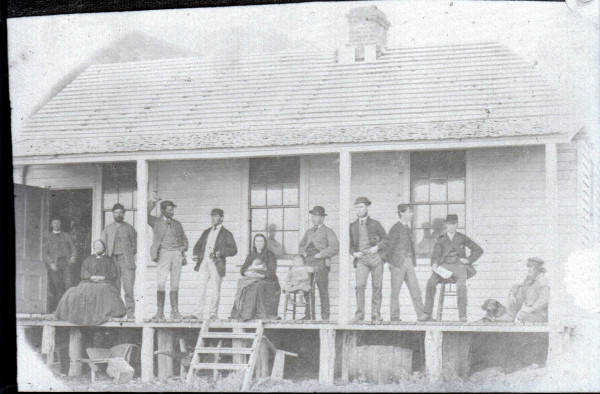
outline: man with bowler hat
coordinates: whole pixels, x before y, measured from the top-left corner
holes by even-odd
[[[157,262],[157,312],[153,319],[164,319],[164,311],[166,284],[167,278],[170,273],[170,293],[171,315],[171,319],[180,319],[183,317],[178,310],[178,293],[182,264],[184,260],[184,253],[188,248],[188,240],[182,227],[181,223],[173,218],[176,205],[171,201],[165,200],[160,203],[161,216],[157,217],[150,214],[152,210],[160,199],[156,194],[151,202],[148,203],[148,224],[153,228],[153,239],[151,249],[151,257],[153,261]]]
[[[125,301],[128,319],[134,317],[135,307],[134,289],[136,265],[135,261],[135,257],[137,250],[137,235],[136,231],[132,225],[124,221],[125,208],[122,204],[116,203],[112,209],[114,222],[107,225],[102,232],[101,237],[106,246],[106,253],[112,257],[119,269],[119,278],[116,280],[119,285],[119,290],[122,286],[125,296]]]
[[[411,231],[411,223],[413,215],[413,211],[411,206],[407,204],[399,204],[397,208],[398,209],[399,221],[393,225],[388,234],[388,256],[387,260],[391,275],[391,287],[390,316],[392,321],[400,321],[400,312],[399,295],[403,282],[406,282],[417,317],[421,317],[423,313],[423,305],[421,292],[414,268],[416,265],[416,259],[413,241]]]
[[[206,291],[209,281],[212,285],[214,291],[211,295],[210,314],[210,319],[214,320],[218,318],[218,310],[220,298],[221,284],[226,272],[226,258],[237,255],[237,247],[233,236],[230,231],[223,227],[224,211],[218,208],[211,209],[211,227],[205,230],[193,248],[193,255],[192,259],[196,261],[194,270],[200,273],[201,277],[200,281],[199,298],[199,302],[192,316],[202,321],[203,317]]]
[[[458,224],[458,216],[454,214],[448,214],[445,221],[447,231],[443,234],[439,235],[437,239],[432,252],[431,263],[434,270],[440,266],[445,269],[452,272],[452,277],[456,279],[457,299],[459,317],[461,322],[467,322],[467,291],[466,280],[475,274],[475,270],[471,265],[482,256],[483,250],[480,246],[464,234],[456,231]],[[431,320],[432,313],[437,284],[442,282],[444,279],[434,271],[426,284],[426,299],[423,316],[418,320],[423,321]],[[467,257],[465,248],[470,249],[470,253]]]
[[[315,268],[315,282],[319,292],[321,308],[321,320],[329,320],[330,313],[330,309],[328,289],[328,277],[330,269],[330,259],[339,253],[339,241],[333,230],[323,224],[326,216],[325,208],[321,206],[316,206],[310,211],[313,227],[307,230],[299,245],[299,253],[305,257],[306,265]],[[305,308],[305,315],[303,320],[309,320],[311,315],[310,304]]]
[[[371,317],[373,321],[381,321],[380,311],[382,298],[383,265],[385,260],[386,250],[387,235],[380,222],[372,219],[368,216],[368,207],[372,203],[365,197],[358,197],[354,203],[358,217],[356,221],[350,224],[350,252],[354,258],[353,264],[356,269],[356,287],[357,309],[353,322],[357,323],[364,320],[365,316],[365,291],[369,273],[371,273],[372,290]]]

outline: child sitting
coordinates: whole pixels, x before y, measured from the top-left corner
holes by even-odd
[[[304,293],[311,290],[310,280],[308,268],[305,264],[305,258],[301,255],[297,255],[292,259],[292,264],[288,272],[286,283],[284,289],[284,291],[288,297],[292,292],[297,291],[299,296],[299,303],[304,304],[306,303]]]

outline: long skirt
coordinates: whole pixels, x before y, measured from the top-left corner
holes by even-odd
[[[60,301],[56,310],[55,314],[59,319],[68,321],[74,324],[81,325],[99,325],[113,317],[123,317],[126,313],[126,309],[124,304],[116,287],[108,283],[95,283],[88,281],[82,281],[78,286],[70,288],[63,296]]]
[[[275,318],[277,316],[281,290],[278,282],[270,280],[253,278],[241,278],[238,283],[236,296],[230,318],[244,320]]]

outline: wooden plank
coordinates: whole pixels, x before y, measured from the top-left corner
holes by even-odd
[[[269,370],[268,355],[269,347],[263,339],[259,348],[259,354],[257,362],[256,367],[255,373],[257,378],[263,378],[269,376]]]
[[[425,362],[426,372],[430,380],[437,381],[442,377],[442,337],[443,333],[440,331],[428,331],[425,335]]]
[[[186,352],[187,354],[187,349],[186,345],[185,338],[179,338],[179,350],[182,352]],[[180,379],[184,379],[186,375],[185,371],[185,367],[181,362],[180,365]]]
[[[333,384],[334,378],[335,362],[336,350],[335,343],[336,331],[332,329],[321,329],[320,332],[319,366],[319,382],[323,384]]]
[[[356,350],[357,337],[355,332],[351,331],[342,331],[342,349],[341,372],[341,377],[342,381],[347,382],[349,381],[349,371],[350,367],[349,363],[352,356]]]
[[[216,352],[213,357],[213,362],[216,364],[218,364],[220,359],[220,353]],[[213,372],[213,380],[217,380],[219,376],[219,372],[216,368]],[[222,345],[222,341],[219,341],[217,347],[217,349],[220,349]]]
[[[154,376],[154,335],[155,329],[150,327],[144,327],[142,331],[142,345],[140,354],[141,368],[141,378],[142,382],[149,382]]]
[[[256,336],[252,347],[253,351],[249,358],[247,367],[242,384],[241,391],[248,391],[250,387],[251,382],[254,372],[258,356],[259,356],[259,349],[261,345],[264,330],[263,325],[261,320],[258,324],[255,334]]]
[[[350,214],[349,210],[351,201],[351,153],[347,150],[339,152],[339,220],[338,224],[339,248],[339,272],[338,295],[338,320],[339,324],[347,324],[350,318],[350,276],[351,258],[349,250],[350,248],[349,228],[350,224]]]
[[[192,384],[195,376],[195,371],[193,366],[198,363],[199,359],[199,354],[194,349],[194,353],[190,365],[188,372],[187,379],[187,383],[188,385]],[[202,327],[200,330],[195,348],[196,349],[202,348],[204,345],[203,334],[209,331],[209,320],[205,320],[202,325]]]
[[[248,345],[248,342],[240,339],[232,339],[232,348],[242,348],[246,347],[250,353],[247,354],[251,354],[252,350]],[[232,362],[241,364],[246,363],[247,357],[243,354],[237,354],[232,356]],[[240,327],[234,327],[232,330],[233,333],[238,334],[244,333],[244,329]]]
[[[224,363],[198,363],[193,366],[193,370],[209,369],[218,370],[246,370],[248,366],[247,364]]]
[[[468,375],[470,370],[470,358],[469,358],[471,343],[471,333],[443,332],[442,335],[442,375],[445,377],[457,376],[465,379]]]
[[[252,348],[234,348],[212,347],[203,347],[196,349],[197,353],[202,354],[215,354],[248,355],[252,353]]]
[[[82,345],[82,333],[81,329],[77,328],[70,328],[69,349],[69,354],[70,364],[68,374],[68,376],[80,376],[82,372],[82,364],[78,360],[82,358],[82,354],[83,350]]]
[[[203,338],[207,339],[211,338],[212,339],[227,339],[248,340],[252,340],[256,337],[254,333],[236,333],[226,332],[222,333],[218,332],[203,333]]]
[[[54,326],[48,325],[44,325],[43,328],[42,334],[41,353],[47,355],[46,363],[49,364],[54,362],[54,354],[56,343],[56,330]]]
[[[168,379],[173,373],[173,359],[169,356],[162,354],[158,354],[158,378],[162,380]],[[173,332],[168,329],[158,329],[158,350],[165,351],[173,351]]]
[[[282,380],[284,375],[284,371],[285,359],[286,353],[281,350],[276,350],[275,355],[272,371],[271,375],[271,379],[276,380]]]
[[[147,221],[148,187],[148,161],[144,159],[138,159],[136,167],[137,191],[137,214],[135,226],[137,234],[136,278],[134,287],[135,307],[135,321],[139,324],[143,323],[149,301],[146,290],[147,278],[147,263],[149,259],[149,246],[147,240],[147,230],[148,228]]]

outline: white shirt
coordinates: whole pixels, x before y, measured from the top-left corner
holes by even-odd
[[[222,225],[221,224],[217,226],[212,228],[209,233],[206,243],[205,251],[204,260],[210,260],[210,254],[214,252],[214,249],[217,237],[221,229]]]
[[[454,236],[456,233],[457,232],[452,233],[452,234],[448,232],[446,233],[447,235],[450,239],[452,241]]]

